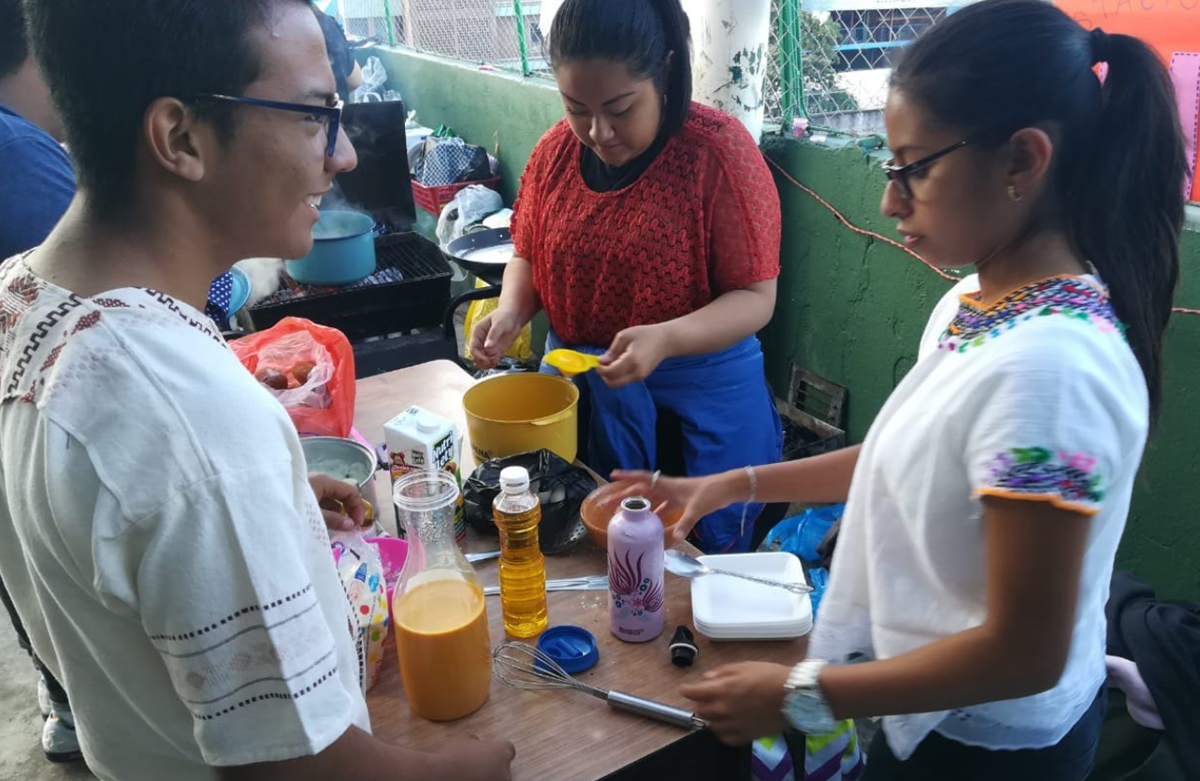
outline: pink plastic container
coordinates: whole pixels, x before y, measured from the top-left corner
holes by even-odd
[[[377,546],[380,551],[387,591],[387,597],[390,612],[393,599],[393,593],[407,557],[408,543],[402,539],[390,537],[366,538],[366,541]]]

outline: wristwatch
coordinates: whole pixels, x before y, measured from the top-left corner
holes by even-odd
[[[782,708],[783,715],[788,723],[797,730],[807,734],[815,735],[828,734],[834,730],[836,723],[831,709],[820,687],[819,676],[827,661],[818,659],[806,659],[793,668],[785,685],[785,696]]]

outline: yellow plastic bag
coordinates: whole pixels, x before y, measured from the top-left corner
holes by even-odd
[[[498,305],[498,297],[473,302],[469,305],[465,321],[464,332],[466,336],[464,340],[463,355],[468,361],[472,358],[470,350],[470,337],[477,323],[496,309]],[[521,331],[515,341],[506,352],[505,356],[514,360],[527,361],[532,358],[532,331],[531,326],[527,324]],[[486,283],[476,279],[476,288],[488,287]]]

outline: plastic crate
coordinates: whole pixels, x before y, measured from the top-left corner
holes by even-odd
[[[844,387],[818,376],[804,368],[793,365],[787,400],[775,400],[784,428],[784,444],[782,460],[789,461],[816,455],[845,447],[846,439],[842,421],[847,391]]]
[[[497,192],[501,178],[497,176],[486,180],[471,181],[431,187],[420,184],[416,179],[412,179],[412,188],[414,200],[418,206],[438,218],[443,208],[454,199],[458,192],[472,185],[482,185]]]

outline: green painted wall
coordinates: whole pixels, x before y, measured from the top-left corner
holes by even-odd
[[[782,392],[793,360],[850,389],[846,424],[851,441],[861,441],[881,405],[915,360],[917,344],[932,307],[951,285],[901,251],[849,231],[812,198],[778,176],[784,225],[779,301],[774,319],[763,335],[771,382]],[[1200,534],[1195,533],[1194,508],[1200,504],[1200,349],[1200,316],[1177,316],[1166,341],[1166,388],[1163,417],[1146,456],[1119,564],[1139,573],[1168,596],[1200,599]],[[408,105],[426,125],[450,124],[469,141],[491,148],[498,141],[507,203],[515,196],[519,176],[537,139],[562,116],[561,104],[550,82],[498,73],[408,51],[375,50]],[[891,237],[894,226],[877,211],[884,183],[875,161],[868,161],[856,147],[832,148],[776,138],[764,142],[766,152],[794,177],[820,194],[856,225]],[[1178,299],[1180,305],[1200,309],[1200,233],[1190,230],[1184,237],[1184,276]]]
[[[851,441],[860,442],[886,397],[915,361],[917,345],[932,307],[951,285],[907,254],[870,238],[852,233],[810,196],[778,176],[784,218],[783,261],[779,301],[773,321],[763,336],[769,375],[778,390],[784,387],[793,360],[850,389],[846,425]],[[1200,599],[1200,535],[1195,522],[1200,496],[1200,316],[1177,315],[1169,328],[1165,348],[1165,395],[1163,416],[1146,455],[1118,564],[1145,577],[1166,596]],[[842,212],[852,224],[892,237],[894,225],[878,213],[883,181],[875,160],[868,161],[856,147],[836,149],[775,138],[763,144],[768,156]],[[1184,236],[1183,278],[1177,301],[1180,306],[1200,309],[1200,233],[1190,229]]]

